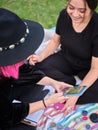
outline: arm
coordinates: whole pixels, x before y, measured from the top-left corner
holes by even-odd
[[[1,124],[0,126],[4,127],[6,127],[4,126],[9,127],[18,123],[24,119],[27,115],[33,113],[37,111],[45,108],[44,103],[43,105],[43,101],[40,101],[28,104],[29,103],[22,103],[24,102],[18,103],[13,103],[11,102],[13,101],[9,100],[9,96],[8,98],[5,92],[4,94],[1,90],[0,93],[0,99],[1,97],[0,104],[0,120]],[[65,96],[64,98],[63,93],[57,93],[52,95],[46,99],[44,99],[44,101],[46,105],[47,106],[48,106],[54,103],[59,102],[64,102],[65,100]]]
[[[83,80],[80,85],[82,86],[85,85],[89,87],[97,80],[98,76],[98,58],[96,57],[92,57],[91,68],[90,70]]]
[[[64,88],[69,87],[73,86],[72,85],[62,82],[55,80],[49,77],[46,76],[42,78],[37,84],[42,85],[48,85],[54,87],[54,88],[57,92],[61,92]]]
[[[50,55],[59,47],[60,43],[60,36],[58,34],[54,34],[54,36],[53,37],[47,45],[46,47],[40,55],[39,55],[41,59],[42,60],[49,56]]]
[[[96,57],[92,57],[91,67],[89,71],[86,76],[85,76],[83,80],[80,84],[80,86],[84,86],[91,87],[94,82],[98,79],[98,58]],[[76,103],[79,97],[77,96],[73,97],[69,97],[69,98],[66,103],[63,110],[65,111],[65,115],[68,114],[67,110],[68,106],[72,106],[73,107]]]
[[[66,98],[63,96],[63,93],[56,93],[54,94],[49,97],[45,99],[44,100],[46,106],[48,106],[54,103],[61,102],[61,103],[65,101]],[[30,103],[29,107],[30,109],[29,110],[29,114],[33,113],[37,111],[45,108],[44,103],[43,105],[43,101],[37,101],[39,102]]]
[[[54,34],[53,38],[52,38],[45,48],[42,53],[38,55],[34,55],[34,54],[28,57],[29,62],[31,65],[35,65],[35,63],[40,62],[46,58],[50,55],[59,47],[60,43],[60,36],[58,34]]]

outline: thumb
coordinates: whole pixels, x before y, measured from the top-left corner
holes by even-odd
[[[55,90],[59,93],[63,92],[58,88]]]

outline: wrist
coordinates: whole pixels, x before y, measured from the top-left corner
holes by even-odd
[[[53,87],[54,89],[57,84],[57,81],[51,78],[50,77],[49,85]]]
[[[42,101],[45,108],[47,107],[46,103],[44,97]]]
[[[51,105],[53,103],[51,103],[49,98],[45,98],[47,99],[44,99],[45,106],[47,107]]]
[[[44,58],[43,55],[39,55],[39,62],[43,61]]]

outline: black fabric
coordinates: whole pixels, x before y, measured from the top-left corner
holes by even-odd
[[[27,62],[27,63],[22,65],[19,69],[19,78],[17,80],[13,79],[12,79],[15,87],[16,86],[29,86],[30,85],[31,87],[31,83],[33,86],[35,84],[42,79],[45,75],[42,71],[38,70],[35,70],[37,69],[32,66]]]
[[[60,35],[61,37],[61,47],[63,51],[65,58],[70,62],[77,67],[88,68],[90,67],[90,64],[92,55],[98,57],[98,39],[98,23],[97,25],[98,14],[94,13],[92,17],[92,18],[89,23],[84,30],[80,33],[78,33],[73,29],[71,20],[66,11],[67,10],[62,10],[58,19],[56,30],[56,33]]]
[[[1,128],[11,126],[14,124],[15,124],[19,123],[25,116],[27,116],[29,108],[27,107],[29,107],[27,103],[20,103],[22,104],[18,103],[20,104],[16,103],[18,104],[13,104],[11,99],[10,98],[10,93],[7,93],[7,91],[4,91],[3,87],[0,86],[0,100],[1,98],[0,103],[0,127],[3,127]],[[8,88],[10,86],[6,87],[7,90]]]
[[[17,125],[10,128],[4,128],[0,129],[1,130],[36,130],[36,127],[26,125],[21,123],[22,124],[17,124]]]
[[[54,54],[50,56],[42,62],[35,65],[37,66],[35,66],[37,70],[38,69],[40,68],[44,73],[45,71],[45,74],[52,78],[56,79],[57,80],[73,84],[73,86],[76,82],[72,74],[73,72],[73,71],[72,67],[68,63],[64,57],[62,52],[60,50],[59,52]],[[74,72],[75,74],[75,71]]]
[[[37,63],[36,68],[41,70],[48,76],[57,80],[62,81],[63,81],[70,84],[75,85],[76,82],[74,76],[76,75],[80,77],[80,79],[83,79],[90,69],[92,56],[98,57],[98,15],[95,11],[89,23],[83,31],[79,33],[74,30],[72,26],[72,22],[66,11],[66,9],[63,9],[60,13],[60,14],[57,21],[56,30],[56,32],[59,36],[60,34],[61,50],[58,52],[53,54],[47,58],[43,61],[39,63]],[[82,103],[81,104],[85,103],[94,102],[98,102],[98,80],[79,98],[78,103]]]
[[[7,78],[5,78],[1,77],[0,80],[0,128],[8,130],[13,129],[22,130],[20,129],[29,130],[29,128],[32,130],[34,129],[30,127],[25,126],[27,125],[21,125],[20,121],[28,115],[29,108],[29,104],[28,103],[37,101],[41,100],[46,96],[49,91],[50,90],[45,90],[43,91],[44,86],[34,84],[36,83],[46,75],[40,71],[36,71],[35,73],[35,70],[27,64],[24,64],[24,65],[20,67],[19,75],[19,79]],[[14,99],[17,100],[21,101],[21,103],[12,103]],[[35,81],[33,80],[38,79]],[[28,78],[25,77],[27,76]],[[23,126],[23,128],[21,127]]]
[[[87,90],[86,91],[82,96],[80,96],[77,102],[77,104],[81,104],[92,103],[98,103],[98,80],[96,80],[96,82]]]

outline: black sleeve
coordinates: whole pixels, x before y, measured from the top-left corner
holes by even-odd
[[[2,88],[0,85],[0,128],[3,128],[12,126],[20,122],[23,118],[27,116],[29,111],[29,104],[25,103],[12,103],[12,102],[6,94],[6,92],[5,94],[1,88]]]
[[[60,30],[61,30],[65,27],[65,23],[67,23],[69,18],[68,13],[67,15],[66,9],[64,9],[60,12],[59,16],[57,20],[56,29],[56,33],[60,35]]]
[[[32,66],[28,64],[24,64],[24,65],[20,67],[19,75],[19,79],[16,81],[18,85],[20,84],[24,86],[26,86],[30,84],[31,86],[31,84],[35,84],[40,81],[44,76],[45,78],[45,75],[42,71],[37,69],[37,68]]]
[[[94,22],[93,26],[92,39],[92,55],[96,57],[98,57],[98,14],[96,12],[93,16],[93,22],[94,20],[93,24]]]
[[[29,104],[27,103],[12,103],[12,119],[14,124],[15,122],[15,124],[19,122],[27,116],[29,111]]]

